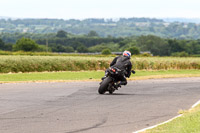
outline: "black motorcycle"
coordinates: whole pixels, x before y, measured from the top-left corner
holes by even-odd
[[[109,67],[111,68],[107,69],[106,76],[100,84],[100,86],[98,90],[99,94],[103,94],[107,91],[111,94],[116,90],[118,90],[118,86],[117,85],[119,81],[120,83],[119,77],[122,75],[124,75],[124,71],[121,70],[115,67]],[[134,70],[130,71],[134,74],[135,74],[135,71]]]

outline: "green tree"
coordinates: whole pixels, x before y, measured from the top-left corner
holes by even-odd
[[[82,53],[87,53],[88,52],[88,48],[86,46],[82,45],[81,45],[77,47],[77,52]]]
[[[104,45],[109,48],[112,52],[119,52],[119,45],[120,44],[111,42],[109,43],[105,43]]]
[[[169,55],[169,52],[170,50],[168,42],[162,38],[156,36],[150,35],[146,36],[140,36],[137,40],[137,45],[141,50],[142,51],[150,51],[153,55],[157,55],[164,56]]]
[[[88,33],[89,38],[90,37],[98,37],[99,36],[97,32],[92,30]]]
[[[63,38],[67,37],[67,32],[63,31],[64,30],[59,30],[56,35],[56,37]]]
[[[171,56],[182,57],[188,57],[189,55],[187,52],[183,51],[181,52],[176,52],[171,54]]]
[[[4,49],[4,46],[5,44],[1,38],[0,40],[0,49]]]
[[[129,50],[131,52],[131,54],[136,55],[140,54],[140,49],[137,47],[132,47],[128,48],[128,52]]]
[[[89,46],[89,51],[94,52],[101,52],[103,50],[108,48],[109,49],[114,52],[119,52],[119,44],[111,42],[109,43],[103,43],[90,47]]]
[[[120,48],[120,51],[123,51],[128,49],[129,48],[137,46],[136,45],[136,41],[134,40],[129,40],[129,42],[128,42]]]
[[[60,44],[55,45],[57,44],[53,44],[53,46],[51,43],[52,51],[55,52],[74,52],[74,51],[73,47],[69,46],[65,46]]]
[[[13,51],[21,51],[19,50],[26,51],[37,51],[39,46],[38,43],[37,45],[35,41],[28,38],[22,38],[18,40],[14,46],[13,44]]]
[[[75,49],[76,49],[80,46],[85,45],[80,42],[75,40],[75,41],[70,42],[70,46],[74,48]]]
[[[50,47],[47,48],[45,45],[39,45],[37,51],[40,52],[47,52],[47,49],[49,53],[50,52],[52,51]]]
[[[2,50],[8,51],[12,51],[12,48],[14,44],[10,43],[8,43],[4,45],[4,49]]]
[[[65,46],[65,52],[74,52],[74,51],[73,47],[69,46]]]
[[[170,53],[180,52],[184,51],[184,48],[183,47],[185,43],[185,41],[180,42],[180,41],[175,39],[171,40],[172,39],[168,40],[169,47],[170,49]]]
[[[104,50],[103,49],[101,53],[103,54],[101,55],[110,55],[111,53],[110,49],[105,49]]]
[[[89,47],[89,51],[92,52],[102,52],[102,50],[107,49],[105,48],[109,48],[104,45],[100,44],[98,45],[94,45],[96,46]]]

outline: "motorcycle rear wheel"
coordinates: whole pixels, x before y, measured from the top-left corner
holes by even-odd
[[[103,94],[107,91],[109,91],[107,89],[109,84],[112,80],[111,77],[106,77],[102,82],[100,85],[99,89],[98,90],[99,94]]]

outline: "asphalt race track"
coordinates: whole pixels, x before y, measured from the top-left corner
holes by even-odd
[[[200,78],[176,78],[172,79],[157,79],[134,81],[129,81],[128,85],[121,88],[112,95],[107,94],[105,95],[99,95],[97,92],[99,86],[98,82],[84,82],[36,83],[22,83],[0,84],[0,133],[128,133],[154,125],[174,117],[180,109],[188,109],[196,102],[200,99]]]

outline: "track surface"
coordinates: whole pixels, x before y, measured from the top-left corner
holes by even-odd
[[[167,120],[177,115],[177,112],[181,109],[189,109],[194,103],[200,99],[200,78],[177,78],[175,79],[162,79],[138,81],[129,81],[128,85],[118,90],[112,95],[107,94],[105,95],[101,95],[97,94],[98,82],[50,83],[28,83],[6,84],[0,84],[0,133],[80,133],[130,133],[137,130],[148,127]]]

